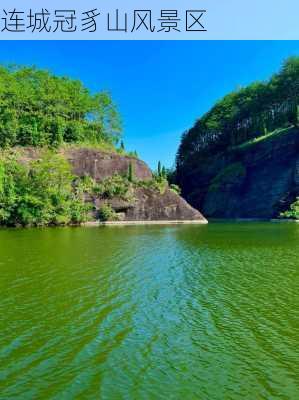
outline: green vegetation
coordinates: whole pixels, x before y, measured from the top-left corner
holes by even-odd
[[[128,181],[132,183],[134,180],[134,168],[131,162],[129,163],[128,172]]]
[[[100,221],[104,222],[111,221],[118,221],[119,219],[118,215],[117,214],[112,208],[109,204],[103,204],[100,209],[99,212],[99,217]]]
[[[221,171],[216,176],[211,182],[211,184],[209,187],[209,191],[217,191],[223,187],[225,185],[233,184],[238,181],[243,177],[246,175],[246,170],[242,163],[238,162],[230,165],[229,165]]]
[[[155,173],[153,174],[153,178],[149,180],[138,180],[134,179],[134,174],[129,171],[134,171],[133,165],[130,162],[128,170],[128,174],[124,176],[116,174],[103,180],[102,182],[98,183],[93,182],[93,184],[87,189],[90,191],[104,199],[111,199],[115,197],[121,198],[123,200],[130,202],[134,202],[134,190],[137,188],[141,188],[150,189],[158,192],[162,195],[166,190],[168,188],[179,194],[180,193],[180,189],[177,185],[173,184],[169,184],[166,178]]]
[[[116,175],[97,184],[91,177],[78,178],[72,175],[70,165],[64,157],[55,153],[55,148],[90,147],[109,152],[116,152],[127,155],[123,140],[117,148],[120,136],[120,121],[118,113],[109,93],[105,92],[92,93],[79,81],[63,77],[57,77],[46,71],[24,67],[8,67],[0,66],[0,146],[2,150],[0,154],[0,225],[17,226],[31,226],[77,224],[86,221],[91,207],[85,203],[86,194],[99,196],[104,199],[110,199],[116,196],[129,201],[133,200],[131,188],[134,181],[134,167],[130,164],[127,178]],[[21,146],[42,147],[40,159],[28,161],[22,159]],[[109,205],[104,205],[100,212],[103,219],[114,219],[115,216]],[[136,151],[129,153],[132,157],[138,158]]]
[[[114,197],[118,197],[124,200],[131,200],[130,194],[131,182],[127,177],[119,175],[120,174],[116,174],[112,176],[105,179],[101,182],[94,185],[93,192],[98,195],[106,199],[110,199]]]
[[[285,218],[299,220],[299,198],[298,196],[296,200],[292,205],[291,203],[290,209],[280,214],[281,219],[282,218]]]
[[[138,159],[139,155],[138,157],[138,154],[136,150],[132,151],[127,152],[127,155],[134,158]]]
[[[173,184],[169,185],[167,179],[157,174],[157,173],[153,175],[153,179],[144,181],[131,179],[130,171],[127,176],[115,175],[106,179],[99,183],[92,183],[87,189],[98,195],[102,198],[108,200],[117,197],[128,202],[134,202],[134,190],[138,188],[150,189],[156,191],[161,194],[165,193],[166,189],[168,188],[178,194],[180,193],[180,188],[176,185]],[[104,203],[99,210],[99,217],[101,221],[115,221],[119,220],[118,215],[108,203]]]
[[[188,175],[189,171],[200,166],[200,162],[222,152],[229,151],[234,146],[253,142],[259,138],[267,137],[270,132],[287,127],[298,125],[299,81],[299,57],[292,57],[285,62],[280,72],[276,74],[267,82],[256,82],[229,94],[217,103],[214,107],[195,123],[191,129],[183,134],[176,161],[176,171],[178,182],[182,182],[183,176]]]
[[[166,179],[155,176],[154,174],[153,179],[146,181],[140,181],[136,182],[136,185],[143,188],[148,189],[150,189],[159,192],[160,194],[164,194],[167,188],[169,187],[168,182]]]
[[[277,129],[272,132],[268,132],[268,133],[262,136],[257,137],[247,141],[239,145],[230,147],[230,150],[242,150],[247,149],[251,146],[258,143],[268,140],[268,139],[277,138],[277,137],[289,132],[290,130],[290,128],[285,128],[281,129]]]
[[[160,178],[168,180],[168,171],[164,165],[163,167],[160,161],[158,161],[158,164],[157,171],[154,172],[155,177],[158,179]]]
[[[106,178],[102,182],[94,184],[92,191],[103,198],[107,199],[111,199],[117,197],[129,202],[134,201],[134,189],[138,188],[145,188],[155,190],[160,193],[163,194],[169,186],[168,181],[164,178],[154,175],[152,179],[143,181],[139,180],[131,179],[129,173],[127,176],[123,176],[116,174],[111,177]],[[172,190],[179,191],[179,187],[178,189],[175,184]]]
[[[169,188],[171,188],[169,189],[175,192],[175,193],[179,195],[181,194],[181,190],[179,186],[175,184],[170,184]]]
[[[130,174],[122,176],[117,174],[107,178],[100,182],[96,182],[89,176],[79,178],[72,175],[69,162],[54,150],[40,150],[39,158],[31,161],[26,160],[22,152],[15,150],[2,150],[0,157],[0,225],[11,226],[34,226],[57,225],[78,224],[87,221],[92,207],[85,202],[86,195],[99,197],[107,202],[100,207],[99,214],[100,221],[118,221],[118,215],[109,204],[110,199],[119,198],[129,203],[134,202],[134,190],[138,188],[146,188],[163,194],[168,187],[179,194],[179,188],[175,185],[169,185],[166,178],[154,174],[153,179],[146,181],[133,180]]]
[[[103,92],[92,94],[80,81],[67,78],[55,76],[46,71],[23,67],[2,67],[0,69],[0,147],[6,147],[18,145],[47,146],[57,146],[63,143],[77,143],[108,144],[113,145],[118,142],[120,131],[120,122],[118,114],[109,93]]]
[[[162,172],[161,163],[159,160],[158,162],[157,175],[160,176],[161,176]]]
[[[89,208],[84,202],[84,183],[77,182],[71,172],[69,164],[62,156],[49,151],[44,152],[40,159],[25,163],[21,162],[16,152],[6,151],[1,153],[0,164],[0,225],[17,226],[63,225],[72,223],[77,224],[83,222],[87,219]]]

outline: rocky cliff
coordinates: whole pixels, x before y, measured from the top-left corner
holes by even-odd
[[[200,162],[186,174],[182,175],[180,181],[183,191],[183,195],[190,204],[199,209],[208,217],[223,218],[273,218],[278,216],[280,212],[288,208],[289,206],[299,194],[299,132],[298,128],[290,128],[276,131],[272,134],[229,149],[224,153],[217,154]]]
[[[192,207],[181,197],[172,190],[168,188],[162,193],[156,190],[149,188],[138,187],[132,193],[132,200],[127,201],[117,197],[108,200],[100,197],[96,197],[91,200],[95,206],[95,216],[104,204],[109,204],[118,215],[118,220],[123,221],[174,221],[178,222],[183,221],[205,223],[207,222],[200,212]]]
[[[102,206],[107,204],[116,214],[118,220],[123,221],[188,221],[198,223],[207,223],[206,219],[202,216],[200,212],[192,207],[180,196],[167,186],[161,191],[156,188],[151,183],[153,177],[150,169],[145,163],[137,158],[110,152],[106,152],[95,149],[80,147],[61,148],[60,152],[70,162],[74,175],[79,177],[90,176],[97,182],[101,182],[108,178],[117,174],[125,177],[131,164],[135,183],[130,186],[128,195],[125,199],[120,196],[109,197],[95,194],[90,195],[86,195],[86,201],[93,204],[93,212],[90,214],[92,219],[97,220]],[[40,151],[39,149],[27,147],[22,149],[22,158],[25,162],[30,160],[39,158]]]
[[[202,223],[206,223],[205,218],[201,215],[199,211],[193,208],[180,196],[168,187],[162,192],[150,187],[136,187],[131,189],[130,200],[125,200],[118,197],[114,197],[109,199],[98,196],[89,197],[88,201],[91,201],[94,205],[94,217],[98,218],[98,212],[104,204],[109,205],[117,214],[119,220],[124,221],[192,221]],[[144,162],[138,159],[113,153],[108,153],[97,150],[84,148],[78,148],[65,151],[65,155],[72,165],[74,174],[81,177],[88,175],[99,182],[116,174],[122,175],[126,175],[130,164],[132,165],[135,180],[146,182],[152,180],[152,172]]]
[[[127,174],[130,163],[133,165],[134,175],[137,180],[150,180],[152,177],[152,173],[146,164],[142,161],[136,158],[118,154],[105,152],[89,148],[74,148],[65,151],[65,155],[72,165],[74,174],[80,176],[88,175],[97,181],[100,181],[117,173],[121,175]]]

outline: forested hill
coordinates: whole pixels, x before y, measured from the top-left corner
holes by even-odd
[[[73,143],[83,142],[96,143],[108,143],[113,144],[117,142],[120,131],[119,117],[115,106],[109,94],[105,92],[101,92],[93,94],[78,80],[55,76],[46,71],[25,67],[2,67],[0,69],[0,147],[8,147],[17,145],[50,146],[57,146],[64,142]]]
[[[92,93],[79,81],[53,75],[48,72],[33,68],[13,67],[0,67],[0,226],[38,226],[80,224],[84,222],[98,223],[103,222],[178,221],[182,222],[187,220],[193,223],[206,223],[205,218],[182,199],[176,185],[169,185],[166,176],[166,170],[159,165],[157,173],[152,173],[145,163],[138,159],[137,153],[126,152],[123,141],[117,146],[120,135],[120,123],[118,114],[110,95],[104,92]]]
[[[268,81],[254,83],[231,93],[215,104],[213,108],[197,121],[191,129],[183,134],[176,161],[178,177],[182,176],[190,168],[197,167],[200,159],[205,158],[245,142],[251,139],[263,136],[276,129],[290,125],[296,125],[298,120],[299,80],[299,57],[292,57],[285,62],[280,72],[276,74]]]
[[[194,206],[202,210],[207,217],[246,218],[264,218],[275,217],[286,210],[299,195],[299,131],[298,127],[299,117],[298,107],[299,103],[299,57],[292,57],[285,62],[280,71],[265,82],[256,82],[229,94],[215,104],[213,108],[199,119],[191,129],[183,134],[176,158],[176,182],[181,186],[183,196]],[[298,208],[295,214],[299,217],[299,201],[292,206]]]

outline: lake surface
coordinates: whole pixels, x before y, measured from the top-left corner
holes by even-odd
[[[299,399],[299,223],[212,223],[206,226],[161,226],[0,230],[0,399],[26,400],[37,399],[137,399],[220,400]]]

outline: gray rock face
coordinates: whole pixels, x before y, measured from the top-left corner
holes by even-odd
[[[292,128],[282,134],[231,152],[225,155],[216,156],[205,164],[200,166],[198,170],[194,170],[185,180],[183,184],[183,192],[186,199],[195,207],[201,210],[207,217],[224,218],[263,218],[267,219],[276,217],[280,211],[287,209],[289,205],[299,194],[299,129]]]
[[[105,199],[89,195],[84,198],[86,202],[93,203],[94,207],[94,211],[92,212],[91,219],[97,219],[101,206],[108,203],[118,215],[121,220],[126,221],[196,221],[200,223],[207,223],[206,219],[198,211],[193,208],[180,196],[168,188],[167,188],[163,194],[154,189],[148,188],[136,187],[131,194],[133,200],[127,201],[120,198]],[[83,148],[72,148],[60,151],[67,158],[71,165],[74,174],[81,177],[86,176],[90,176],[98,182],[116,174],[127,175],[130,163],[133,167],[134,175],[134,179],[138,181],[148,181],[152,179],[152,173],[148,166],[142,161],[133,157],[123,156],[116,153],[108,153],[95,149]],[[22,159],[24,163],[40,157],[40,149],[36,148],[28,147],[22,149]]]
[[[98,212],[103,204],[109,204],[116,213],[117,213],[120,221],[197,221],[200,223],[205,223],[207,222],[200,212],[192,207],[181,197],[170,189],[166,189],[164,193],[161,193],[156,190],[148,188],[137,188],[132,192],[133,200],[131,201],[127,201],[120,198],[105,199],[101,198],[97,198],[89,199],[95,206],[94,218],[97,218]]]
[[[193,208],[181,197],[170,189],[166,189],[164,193],[162,194],[155,190],[147,188],[136,188],[132,194],[134,201],[129,202],[119,198],[108,199],[92,198],[96,210],[93,217],[97,218],[97,212],[104,203],[108,203],[118,214],[120,219],[124,221],[185,221],[183,220],[193,221],[206,222],[205,218],[198,211]],[[152,174],[149,168],[143,161],[133,158],[112,153],[105,153],[98,150],[81,148],[77,149],[68,150],[65,154],[72,166],[74,174],[81,176],[88,175],[99,181],[116,174],[127,174],[130,163],[133,167],[135,179],[145,181],[152,179]]]
[[[192,221],[197,220],[205,221],[204,217],[200,213],[200,212],[191,207],[184,199],[170,189],[166,189],[164,193],[162,194],[152,189],[137,188],[134,194],[136,200],[135,201],[133,207],[128,208],[124,219],[128,221],[133,221],[140,220],[144,221],[153,220],[162,220],[166,221],[177,220],[177,221],[184,220]]]
[[[128,172],[129,165],[132,164],[135,179],[140,180],[150,180],[152,177],[152,173],[146,164],[140,160],[132,157],[124,156],[114,153],[108,153],[96,149],[84,148],[76,148],[65,151],[65,154],[72,165],[74,174],[81,176],[88,175],[98,181],[102,180],[117,173],[120,174],[127,174]]]
[[[193,208],[181,197],[170,189],[166,189],[164,193],[162,194],[155,190],[148,188],[136,188],[132,194],[134,201],[129,202],[119,198],[108,199],[95,198],[92,200],[97,210],[105,203],[110,205],[119,215],[120,219],[124,221],[185,221],[183,220],[193,221],[206,222],[205,218],[198,211]],[[135,179],[144,181],[152,179],[152,174],[149,168],[143,161],[133,158],[112,153],[105,153],[98,150],[83,148],[68,150],[65,154],[72,166],[74,174],[81,176],[88,175],[99,181],[116,174],[127,174],[130,162],[133,167]],[[95,219],[97,216],[97,211],[94,211]]]

